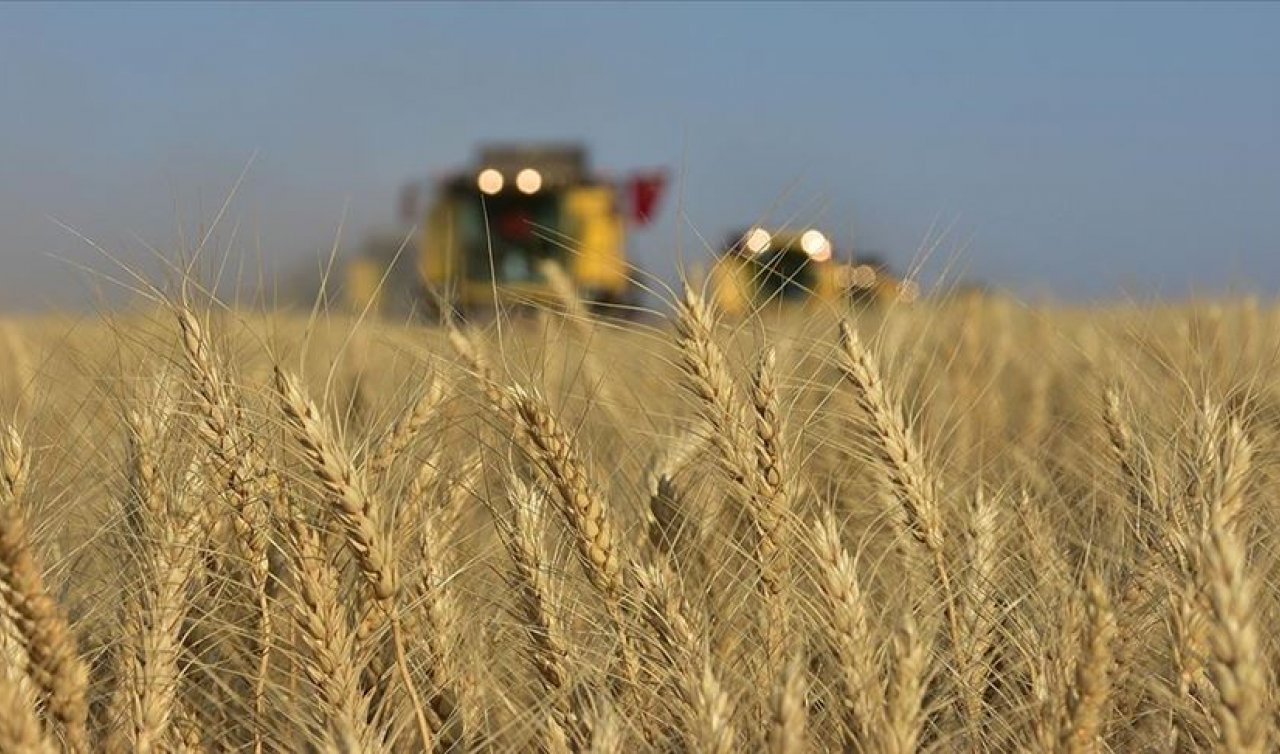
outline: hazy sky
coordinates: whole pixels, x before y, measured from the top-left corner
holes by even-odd
[[[395,225],[397,189],[406,181],[470,162],[476,143],[494,139],[585,139],[598,167],[616,172],[665,164],[682,177],[657,226],[632,238],[639,264],[669,275],[681,243],[688,258],[705,253],[699,234],[717,243],[727,230],[765,216],[822,224],[847,244],[881,252],[900,269],[919,259],[922,245],[946,229],[930,274],[954,263],[970,279],[1061,296],[1155,295],[1234,287],[1273,295],[1280,285],[1280,5],[1047,5],[619,5],[146,5],[0,5],[0,308],[62,305],[84,296],[82,265],[112,267],[58,223],[73,227],[131,264],[146,264],[148,244],[170,253],[211,219],[251,155],[257,155],[216,239],[249,263],[281,267],[324,254],[344,217],[348,250],[370,229]]]

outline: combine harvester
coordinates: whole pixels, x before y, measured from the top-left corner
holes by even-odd
[[[818,229],[772,230],[758,226],[730,236],[711,270],[711,284],[714,297],[720,309],[731,316],[744,316],[767,306],[830,304],[848,300],[858,304],[910,303],[920,296],[916,283],[895,278],[879,260],[870,258],[847,262],[837,261],[830,237]]]
[[[544,271],[548,262],[556,262],[585,302],[602,310],[622,311],[633,301],[632,271],[627,256],[628,228],[650,222],[666,183],[663,171],[636,174],[617,184],[591,171],[584,147],[570,146],[506,146],[481,149],[475,166],[443,176],[432,185],[410,184],[402,196],[402,213],[409,221],[422,221],[412,267],[418,290],[410,295],[417,307],[438,315],[443,310],[468,315],[491,313],[495,305],[517,307],[544,305],[555,299],[554,283]],[[353,308],[378,310],[380,294],[391,283],[386,252],[365,254],[348,266],[346,295]],[[424,188],[432,193],[428,204],[421,204]]]

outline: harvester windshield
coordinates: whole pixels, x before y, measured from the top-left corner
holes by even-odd
[[[809,257],[798,249],[781,249],[766,252],[750,257],[752,272],[758,287],[758,294],[764,301],[777,298],[786,299],[802,299],[811,294],[816,283],[816,276]]]
[[[553,259],[564,265],[565,249],[554,237],[566,230],[559,191],[545,191],[535,195],[501,194],[480,199],[472,194],[460,200],[457,220],[462,237],[460,246],[464,257],[463,267],[470,280],[494,280],[500,283],[531,283],[540,280],[539,266],[544,260]]]
[[[758,226],[741,235],[730,251],[743,258],[758,300],[785,299],[802,299],[813,294],[818,282],[817,265],[830,261],[831,253],[830,241],[820,232],[812,229],[801,232],[772,232]]]

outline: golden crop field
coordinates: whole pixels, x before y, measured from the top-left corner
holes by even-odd
[[[1275,464],[1280,447],[1279,313],[1246,299],[1183,307],[1035,308],[995,296],[878,310],[772,312],[731,322],[689,293],[659,322],[623,323],[552,311],[458,330],[179,304],[92,319],[10,319],[0,324],[0,751],[507,752],[1266,752],[1275,746],[1280,487]]]

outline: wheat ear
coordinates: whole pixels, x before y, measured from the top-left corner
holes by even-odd
[[[1113,645],[1116,634],[1116,620],[1105,588],[1099,579],[1091,577],[1088,584],[1085,607],[1088,623],[1083,638],[1084,644],[1076,668],[1074,688],[1068,705],[1068,715],[1061,735],[1060,748],[1069,754],[1092,754],[1099,751],[1099,745],[1112,692],[1114,669]]]
[[[75,640],[64,614],[48,591],[28,538],[28,524],[19,498],[26,488],[26,472],[30,463],[20,436],[9,426],[0,454],[0,468],[4,482],[0,495],[0,578],[3,582],[0,595],[5,601],[27,657],[27,673],[40,691],[47,708],[60,725],[66,748],[76,754],[84,754],[90,750],[87,728],[87,708],[88,668],[78,654]]]
[[[845,378],[853,387],[855,400],[868,418],[875,439],[874,451],[887,477],[904,514],[899,520],[913,540],[931,556],[936,576],[943,592],[944,605],[953,644],[961,634],[955,600],[946,563],[944,534],[945,528],[939,497],[939,482],[927,463],[918,440],[897,402],[892,399],[873,355],[863,344],[856,331],[846,320],[840,322],[842,352],[840,366]]]
[[[165,515],[148,527],[153,536],[151,550],[147,555],[148,571],[132,620],[133,670],[125,676],[133,679],[131,713],[132,723],[132,750],[143,753],[164,749],[181,679],[178,661],[181,648],[183,623],[188,611],[187,592],[196,579],[200,563],[200,552],[207,520],[201,509],[189,510],[185,516]]]
[[[756,478],[757,494],[752,497],[752,512],[757,531],[756,556],[765,593],[764,619],[769,627],[766,636],[773,654],[769,667],[783,666],[789,640],[787,596],[789,592],[789,570],[788,555],[791,545],[788,533],[793,495],[786,465],[786,443],[779,411],[779,401],[776,383],[776,354],[771,346],[763,351],[752,377],[751,396],[755,430]]]
[[[680,490],[675,480],[677,475],[706,444],[705,435],[683,432],[660,450],[650,462],[645,473],[645,490],[648,497],[648,541],[653,551],[661,556],[677,559],[688,550],[686,545],[696,545],[701,536],[700,521],[690,515],[682,504]]]
[[[1217,750],[1229,754],[1251,754],[1268,750],[1271,724],[1265,705],[1269,690],[1265,672],[1266,660],[1259,641],[1255,615],[1253,583],[1246,570],[1244,546],[1223,514],[1212,518],[1202,546],[1207,591],[1211,607],[1210,643],[1212,654],[1211,674],[1219,693],[1214,709],[1218,724]]]
[[[749,498],[755,494],[756,460],[752,452],[756,444],[742,409],[743,405],[722,351],[714,340],[715,314],[703,298],[691,289],[686,289],[684,301],[678,306],[675,325],[685,385],[698,401],[698,410],[706,437],[717,449],[721,465],[744,498]]]
[[[985,698],[990,675],[989,655],[994,646],[998,608],[993,595],[997,565],[996,534],[998,524],[996,510],[980,487],[969,506],[966,530],[967,560],[963,588],[959,597],[961,634],[954,650],[965,722],[971,741],[980,741],[985,713]]]
[[[576,534],[579,555],[588,578],[610,603],[620,603],[624,595],[623,577],[612,524],[605,501],[592,481],[574,443],[540,398],[520,388],[513,388],[509,397],[523,434],[537,452],[539,461],[545,469],[549,483],[555,492],[562,511]]]
[[[704,432],[715,447],[720,465],[731,481],[756,530],[754,564],[760,576],[761,610],[757,615],[764,638],[764,677],[771,679],[783,673],[788,638],[786,605],[786,525],[789,519],[790,491],[783,458],[784,448],[775,382],[775,359],[771,350],[765,350],[754,373],[750,401],[742,402],[723,353],[714,338],[715,310],[694,290],[686,288],[684,301],[678,306],[675,324],[685,385],[696,398]]]
[[[729,754],[736,750],[737,734],[733,725],[733,709],[731,701],[713,669],[709,657],[703,663],[693,708],[696,713],[693,736],[696,743],[695,750],[712,754]],[[696,666],[687,670],[691,673],[696,672]]]
[[[846,379],[854,388],[855,399],[865,414],[869,417],[876,441],[875,450],[906,515],[906,525],[911,536],[931,553],[942,553],[944,544],[944,529],[938,497],[938,483],[928,467],[918,442],[898,405],[891,398],[875,360],[850,323],[841,322],[842,359],[840,365]]]
[[[575,443],[540,397],[517,386],[509,391],[509,400],[518,427],[555,496],[561,513],[575,534],[579,559],[591,583],[601,595],[618,636],[618,656],[625,681],[624,694],[633,699],[639,688],[640,665],[627,624],[625,607],[626,585],[619,548],[607,501],[590,475]]]
[[[771,700],[771,722],[768,737],[768,749],[773,754],[797,754],[807,750],[806,739],[807,708],[806,700],[805,668],[801,655],[796,655],[786,665],[782,676],[776,681]]]
[[[484,354],[473,333],[463,331],[450,319],[446,321],[447,339],[455,352],[470,371],[472,377],[479,380],[482,389],[489,403],[501,413],[509,414],[512,409],[508,395],[501,389],[492,366]]]
[[[377,752],[386,750],[382,737],[370,721],[368,696],[361,689],[358,643],[342,600],[338,575],[331,565],[315,532],[298,518],[290,521],[288,533],[293,552],[296,594],[294,619],[307,650],[302,665],[323,707],[323,719],[327,721],[328,732],[341,751]]]
[[[213,346],[199,321],[186,306],[179,306],[176,311],[181,333],[189,382],[194,391],[200,420],[198,426],[202,438],[211,452],[215,475],[230,493],[234,513],[232,520],[237,542],[246,560],[251,585],[257,604],[257,626],[258,660],[253,699],[255,722],[260,722],[265,712],[265,691],[271,655],[272,619],[269,601],[270,562],[267,493],[268,471],[260,449],[252,434],[244,428],[242,407],[233,395],[215,357]],[[254,724],[254,754],[261,754],[263,746],[259,725]]]
[[[592,313],[578,292],[572,280],[561,264],[553,259],[545,259],[539,265],[539,269],[564,310],[566,319],[584,345],[580,365],[583,380],[589,384],[592,391],[592,404],[603,409],[614,426],[626,426],[626,420],[619,410],[620,403],[615,396],[613,388],[614,379],[609,378],[596,357],[597,351],[590,348],[595,336]]]
[[[737,736],[732,723],[732,706],[711,664],[704,630],[693,619],[689,605],[665,568],[655,565],[647,565],[636,568],[636,580],[644,598],[645,616],[658,640],[670,674],[675,677],[683,705],[685,739],[689,751],[728,752],[733,750]]]
[[[517,609],[529,646],[529,656],[543,690],[550,696],[552,711],[551,725],[578,749],[582,745],[581,710],[573,708],[567,692],[571,678],[566,663],[569,651],[558,615],[553,605],[553,592],[542,537],[542,520],[546,499],[536,487],[526,484],[514,474],[508,475],[508,489],[513,511],[511,524],[504,529],[504,540],[515,569],[509,580],[517,598]]]
[[[161,447],[173,408],[170,390],[165,375],[159,373],[147,392],[140,397],[140,405],[126,412],[125,423],[127,431],[128,467],[132,500],[136,508],[129,511],[131,521],[137,525],[137,519],[144,517],[157,518],[165,513],[166,503],[160,477],[157,452]]]
[[[12,754],[54,754],[57,750],[45,733],[36,712],[27,695],[18,683],[4,672],[0,672],[0,751]]]
[[[461,691],[467,688],[468,669],[458,658],[458,629],[461,620],[457,603],[448,586],[449,576],[446,546],[448,526],[441,520],[455,511],[433,511],[416,483],[412,502],[418,524],[418,574],[410,589],[411,604],[415,605],[413,624],[427,655],[426,671],[433,689],[428,703],[438,718],[446,725],[452,723],[462,729],[445,731],[441,738],[459,741],[466,735],[466,721],[461,713],[467,710]]]
[[[377,478],[385,474],[395,460],[405,451],[427,423],[435,414],[444,398],[443,386],[439,380],[428,378],[427,385],[409,410],[399,417],[378,442],[365,467],[366,474],[370,477]]]
[[[1141,540],[1149,546],[1154,545],[1156,533],[1152,531],[1157,495],[1153,462],[1145,447],[1138,443],[1128,422],[1124,416],[1120,391],[1115,385],[1109,385],[1103,391],[1103,419],[1114,460],[1117,465],[1129,499],[1139,516],[1137,528]]]
[[[879,749],[887,754],[913,754],[917,751],[925,719],[923,708],[925,690],[928,684],[928,651],[919,634],[913,619],[907,615],[894,641],[894,662],[893,673],[887,686],[885,724],[881,731],[881,739]]]
[[[624,754],[624,739],[620,715],[612,699],[608,697],[603,697],[598,700],[590,720],[591,734],[590,743],[586,751],[590,754]]]
[[[275,381],[285,415],[295,438],[303,448],[312,471],[324,487],[333,505],[331,510],[344,532],[347,545],[355,558],[367,587],[388,616],[400,674],[412,703],[422,745],[428,751],[432,749],[443,722],[437,719],[429,721],[406,660],[400,621],[395,603],[399,588],[389,539],[377,519],[377,507],[371,497],[365,480],[332,436],[318,408],[307,396],[297,378],[276,367]]]
[[[814,526],[811,536],[820,573],[818,585],[823,598],[823,627],[839,668],[842,686],[840,700],[846,728],[859,750],[866,747],[873,734],[882,724],[881,699],[884,691],[874,650],[874,638],[869,627],[866,603],[858,582],[854,560],[843,545],[834,515],[828,510]]]

